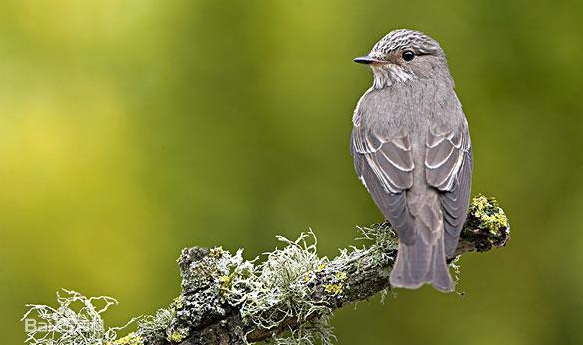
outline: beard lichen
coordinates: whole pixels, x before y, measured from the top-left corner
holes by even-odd
[[[283,344],[292,339],[302,340],[293,344],[310,344],[314,343],[311,339],[319,339],[325,343],[331,334],[327,315],[331,314],[331,309],[322,301],[314,300],[311,289],[313,276],[313,272],[322,271],[328,262],[327,258],[320,258],[317,254],[317,239],[311,231],[307,234],[303,233],[294,241],[281,236],[276,237],[286,246],[264,254],[265,260],[257,265],[246,265],[242,271],[245,275],[235,274],[232,278],[231,288],[227,294],[227,299],[233,306],[237,306],[245,323],[254,326],[248,329],[258,328],[267,330],[281,328],[283,322],[291,319],[300,325],[304,324],[312,326],[299,327],[285,337],[277,336],[272,340],[278,344]]]
[[[63,289],[56,294],[59,306],[55,308],[47,305],[37,305],[31,304],[27,305],[28,310],[21,319],[25,324],[26,335],[25,344],[36,345],[107,345],[111,344],[128,345],[140,344],[141,339],[135,334],[116,340],[118,336],[118,331],[123,330],[139,318],[133,318],[123,326],[106,328],[102,315],[110,307],[119,303],[114,298],[106,296],[94,297],[87,297],[75,291]]]

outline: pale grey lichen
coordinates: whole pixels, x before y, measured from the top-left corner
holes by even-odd
[[[143,338],[145,343],[154,345],[163,343],[163,342],[167,336],[166,331],[169,327],[176,314],[174,309],[172,307],[168,309],[160,308],[155,315],[149,315],[142,318],[138,323],[138,329],[137,333]]]
[[[367,227],[357,227],[357,229],[362,235],[356,239],[365,242],[365,244],[362,248],[350,247],[351,251],[361,253],[366,259],[366,264],[371,267],[378,267],[381,277],[389,277],[391,265],[387,265],[387,263],[393,263],[396,259],[395,255],[398,248],[398,238],[391,226],[387,223],[383,223]]]
[[[278,235],[278,240],[284,243],[284,247],[265,254],[266,260],[258,265],[254,270],[247,270],[248,274],[244,276],[235,276],[232,289],[229,294],[229,302],[240,307],[241,314],[245,320],[259,327],[268,329],[277,325],[282,321],[290,317],[295,317],[301,322],[314,313],[322,314],[328,312],[328,308],[315,304],[310,297],[310,290],[306,281],[306,275],[328,261],[326,258],[319,258],[316,249],[317,240],[310,230],[309,234],[302,234],[294,242]]]
[[[119,327],[105,327],[102,315],[109,307],[118,303],[114,298],[106,296],[94,297],[86,297],[75,291],[62,289],[62,292],[56,292],[58,307],[53,307],[46,305],[27,304],[28,310],[21,319],[25,324],[26,337],[25,343],[33,345],[103,345],[115,342],[118,336],[117,332],[124,329],[139,318],[132,318],[126,325]],[[132,337],[132,344],[136,344],[135,337]],[[121,338],[125,341],[130,338]]]
[[[322,317],[308,321],[298,327],[297,329],[289,331],[274,337],[267,341],[268,344],[279,345],[330,345],[337,338],[333,333],[333,328],[330,323],[330,316],[322,316]]]

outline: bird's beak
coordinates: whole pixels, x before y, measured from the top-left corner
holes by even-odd
[[[366,56],[358,57],[354,59],[354,62],[362,64],[383,63],[382,62],[384,61],[379,60],[368,55]]]

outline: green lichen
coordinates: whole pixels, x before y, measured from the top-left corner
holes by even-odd
[[[184,300],[182,295],[180,295],[174,299],[172,304],[170,306],[176,310],[180,310],[184,308]]]
[[[224,275],[224,276],[219,277],[219,281],[221,293],[221,295],[226,298],[229,292],[231,280],[231,277],[229,276]]]
[[[118,345],[143,345],[144,343],[142,337],[137,334],[134,331],[126,336],[119,339],[113,342],[113,344]]]
[[[339,271],[334,274],[326,276],[328,280],[329,278],[328,284],[324,284],[324,291],[329,294],[335,296],[341,296],[343,292],[345,287],[344,282],[347,278],[347,272]]]
[[[510,226],[507,216],[494,198],[488,198],[482,195],[478,195],[472,199],[469,208],[468,216],[462,232],[462,238],[472,243],[478,251],[490,250],[493,246],[498,247],[503,246],[508,240],[510,236]]]
[[[214,247],[209,250],[209,256],[218,259],[222,258],[225,253],[228,253],[221,248],[223,247]]]
[[[178,328],[172,332],[167,336],[167,340],[174,343],[179,343],[183,341],[188,336],[190,332],[188,328],[186,327],[181,327],[183,328]]]
[[[334,295],[340,295],[343,291],[343,284],[341,283],[337,283],[339,284],[329,284],[325,285],[325,292]]]
[[[480,221],[481,228],[488,230],[492,235],[496,235],[499,231],[503,231],[509,227],[508,219],[502,209],[497,204],[496,200],[493,198],[487,198],[481,194],[473,199],[469,209],[469,213]]]

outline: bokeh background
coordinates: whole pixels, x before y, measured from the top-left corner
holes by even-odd
[[[244,246],[248,259],[276,246],[276,233],[293,238],[311,226],[319,237],[321,254],[331,256],[355,241],[355,227],[380,221],[382,217],[355,176],[348,148],[352,112],[359,97],[371,84],[370,70],[351,61],[367,51],[383,34],[403,26],[427,32],[442,42],[471,126],[475,163],[473,191],[497,197],[511,218],[512,240],[507,249],[463,256],[460,288],[466,296],[444,295],[429,288],[402,292],[382,306],[377,299],[338,311],[333,320],[340,344],[582,344],[583,340],[583,194],[582,111],[583,1],[339,1],[335,0],[305,1],[145,1],[49,1],[3,0],[0,4],[0,319],[2,344],[21,344],[25,334],[19,321],[27,303],[54,303],[54,292],[63,286],[90,295],[112,295],[121,303],[105,315],[112,326],[167,305],[180,292],[176,259],[182,247],[222,245],[231,251]]]

